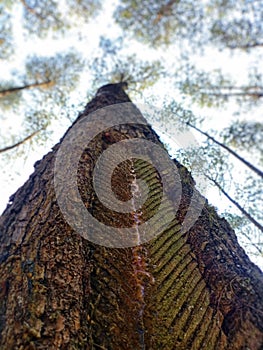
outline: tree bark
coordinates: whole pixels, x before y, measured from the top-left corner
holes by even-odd
[[[0,329],[1,333],[0,348],[4,350],[17,349],[126,349],[177,349],[234,349],[263,349],[263,277],[261,272],[249,259],[238,243],[235,234],[227,222],[218,216],[215,210],[206,203],[194,226],[185,231],[184,224],[190,201],[197,195],[196,202],[201,197],[195,189],[194,182],[189,172],[175,160],[182,185],[182,194],[179,209],[168,227],[150,241],[137,246],[124,248],[110,248],[94,244],[75,232],[63,216],[59,207],[54,187],[54,173],[55,159],[63,139],[43,159],[35,164],[35,170],[26,183],[10,198],[10,202],[0,219],[0,252],[1,262],[0,279],[1,283],[0,298]],[[135,213],[119,214],[105,207],[100,203],[92,186],[94,167],[100,155],[112,144],[135,138],[148,140],[162,147],[158,137],[151,127],[143,124],[116,125],[102,132],[91,141],[80,157],[78,172],[78,189],[86,208],[99,220],[120,228],[136,222]],[[160,203],[161,186],[160,178],[151,165],[133,159],[121,164],[112,178],[112,185],[118,198],[124,201],[131,199],[131,187],[134,171],[149,184],[149,193],[141,214],[145,221],[154,214]],[[124,91],[123,84],[109,84],[99,89],[95,97],[86,107],[73,126],[80,123],[93,112],[110,105],[131,101]],[[162,215],[164,219],[171,211],[171,199],[165,197]],[[74,205],[75,199],[70,187],[68,191]],[[153,233],[162,220],[151,227]]]

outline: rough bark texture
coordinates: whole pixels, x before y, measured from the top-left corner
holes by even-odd
[[[215,210],[206,203],[201,215],[193,227],[184,234],[181,229],[183,220],[193,194],[194,182],[187,170],[175,161],[180,173],[183,191],[180,207],[170,226],[147,244],[131,248],[108,248],[92,244],[73,231],[62,216],[56,200],[53,182],[54,161],[59,144],[40,161],[35,164],[35,170],[27,182],[13,196],[10,203],[0,219],[1,258],[0,283],[0,329],[1,333],[0,348],[4,350],[19,349],[105,349],[109,350],[172,349],[230,349],[258,350],[263,348],[263,277],[259,269],[252,263],[238,244],[235,234],[227,222],[216,214]],[[79,191],[88,210],[105,222],[123,226],[134,220],[132,215],[118,215],[102,206],[94,193],[91,180],[93,169],[99,156],[109,145],[127,138],[143,138],[162,145],[150,126],[136,125],[122,125],[107,130],[96,137],[88,146],[80,159],[78,173]],[[120,165],[113,177],[113,186],[118,197],[124,201],[131,197],[130,187],[133,171],[148,183],[150,190],[142,215],[145,220],[154,213],[160,202],[160,180],[153,167],[138,160],[130,160]],[[130,101],[123,89],[123,84],[103,86],[75,123],[80,123],[83,117],[98,109],[108,105]],[[171,209],[170,200],[166,198],[167,206],[163,213],[164,218]]]

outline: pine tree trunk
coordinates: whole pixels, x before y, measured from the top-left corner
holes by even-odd
[[[0,219],[1,260],[0,281],[0,348],[4,350],[19,349],[110,349],[114,350],[165,349],[208,349],[263,349],[263,276],[259,269],[252,263],[238,244],[235,234],[227,222],[216,214],[215,210],[206,203],[195,224],[184,232],[185,216],[191,200],[196,192],[193,179],[187,170],[175,161],[182,185],[182,195],[180,205],[174,218],[161,234],[155,235],[155,231],[163,224],[160,220],[151,227],[153,238],[138,246],[115,248],[98,245],[84,238],[68,224],[59,207],[54,186],[54,172],[56,157],[63,139],[43,159],[35,164],[35,170],[28,180],[13,196],[10,203]],[[120,228],[138,224],[135,213],[119,214],[100,203],[92,186],[94,167],[100,155],[113,143],[136,138],[144,139],[162,147],[157,135],[144,121],[140,124],[117,125],[98,134],[83,151],[79,162],[78,175],[78,190],[86,208],[100,221]],[[134,173],[145,180],[149,186],[149,194],[140,216],[145,222],[161,207],[163,219],[171,212],[171,198],[164,197],[164,206],[160,207],[161,189],[160,178],[151,165],[132,159],[121,164],[112,178],[112,184],[118,198],[123,201],[130,200]],[[123,84],[103,86],[72,126],[77,125],[94,112],[104,107],[130,101],[123,89]],[[67,190],[73,206],[76,199],[71,189]],[[65,163],[65,177],[68,168]]]

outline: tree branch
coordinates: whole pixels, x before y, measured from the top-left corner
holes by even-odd
[[[251,245],[259,252],[257,253],[263,254],[263,250],[257,245],[260,244],[260,242],[257,244],[253,242],[252,242],[251,238],[247,233],[243,232],[240,233],[250,242],[250,246]]]
[[[33,133],[29,135],[23,139],[16,143],[12,145],[5,147],[1,149],[0,148],[0,153],[3,153],[10,150],[15,148],[23,144],[27,141],[31,139],[36,135],[42,130],[45,128],[42,128],[38,130],[33,132]]]
[[[157,14],[156,18],[154,19],[153,24],[157,24],[163,16],[168,15],[168,13],[171,9],[174,4],[175,3],[179,1],[177,0],[170,0],[166,5],[162,5],[160,9]]]
[[[231,197],[228,194],[219,183],[208,175],[204,175],[215,185],[219,188],[219,189],[229,201],[237,207],[248,220],[256,226],[259,230],[263,232],[263,226],[248,213],[242,206]]]
[[[27,4],[26,0],[20,0],[28,12],[29,12],[40,19],[40,20],[44,20],[44,19],[40,14],[35,11],[35,9],[31,7]]]
[[[263,47],[263,43],[259,42],[256,42],[252,44],[247,43],[249,44],[241,45],[243,44],[233,45],[227,44],[228,47],[232,49],[248,49],[258,47]]]
[[[234,151],[227,146],[220,142],[216,140],[216,139],[200,129],[189,122],[186,122],[186,124],[211,140],[218,145],[226,150],[240,161],[253,171],[262,178],[263,178],[263,172],[250,163],[240,156]]]
[[[19,91],[26,89],[31,89],[40,87],[45,88],[47,88],[54,85],[55,83],[54,81],[48,80],[49,81],[39,83],[27,84],[23,86],[10,88],[5,90],[0,91],[0,97],[3,97]]]
[[[247,96],[250,97],[254,97],[259,98],[263,97],[263,92],[230,92],[226,93],[220,92],[215,93],[211,92],[203,92],[206,94],[210,96],[223,97],[239,96],[243,97]]]

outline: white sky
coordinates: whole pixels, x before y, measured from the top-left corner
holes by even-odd
[[[122,33],[118,26],[114,25],[113,20],[109,17],[116,5],[116,1],[108,0],[104,2],[104,11],[94,20],[87,24],[83,24],[76,29],[71,31],[66,38],[56,41],[48,38],[44,44],[36,39],[25,40],[21,26],[22,4],[16,4],[16,17],[14,20],[16,31],[16,43],[18,55],[14,57],[12,62],[0,65],[0,76],[5,79],[10,79],[10,69],[16,67],[21,67],[21,60],[27,56],[28,52],[32,53],[34,50],[37,54],[44,55],[51,55],[55,52],[66,49],[70,46],[74,47],[88,58],[91,54],[96,55],[96,50],[99,40],[100,34],[110,38],[116,37]],[[25,145],[27,157],[11,159],[6,163],[6,154],[0,162],[2,169],[0,176],[1,187],[0,208],[0,213],[4,210],[9,197],[26,181],[33,170],[33,164],[49,151],[51,146],[57,143],[66,130],[69,125],[59,125],[59,120],[56,125],[52,125],[59,131],[53,135],[47,146],[43,146],[32,152],[30,145]],[[218,54],[218,51],[211,49],[206,55],[197,60],[199,67],[204,69],[222,66],[225,71],[230,73],[235,76],[238,83],[242,86],[243,80],[242,71],[246,71],[250,63],[245,53],[241,53],[239,56],[222,53]],[[233,117],[231,109],[228,112],[216,111],[209,109],[200,109],[196,107],[195,112],[207,116],[207,130],[211,124],[214,128],[221,128],[228,124]],[[17,128],[22,120],[20,116],[9,116],[2,119],[1,132],[11,133],[11,128]],[[216,189],[210,188],[207,196],[210,202],[221,209],[228,208],[229,203],[221,197]],[[143,55],[143,58],[152,58],[152,50],[147,50],[140,44],[133,41],[130,46],[131,51]],[[167,91],[172,91],[172,88],[161,85],[145,92],[144,97],[156,92],[157,90],[161,102]],[[83,80],[80,86],[80,91],[87,89],[87,81],[89,77],[83,73]],[[263,259],[252,255],[251,259],[255,262],[263,269]],[[174,48],[170,48],[159,53],[166,56],[174,55]],[[79,91],[72,94],[72,102],[79,95]],[[144,100],[137,97],[133,101],[142,103]],[[81,31],[83,39],[80,41],[78,38],[79,31]],[[180,97],[175,94],[174,98],[178,103]],[[171,140],[167,134],[163,139]],[[254,118],[260,118],[256,114]],[[78,111],[75,112],[77,117]]]

